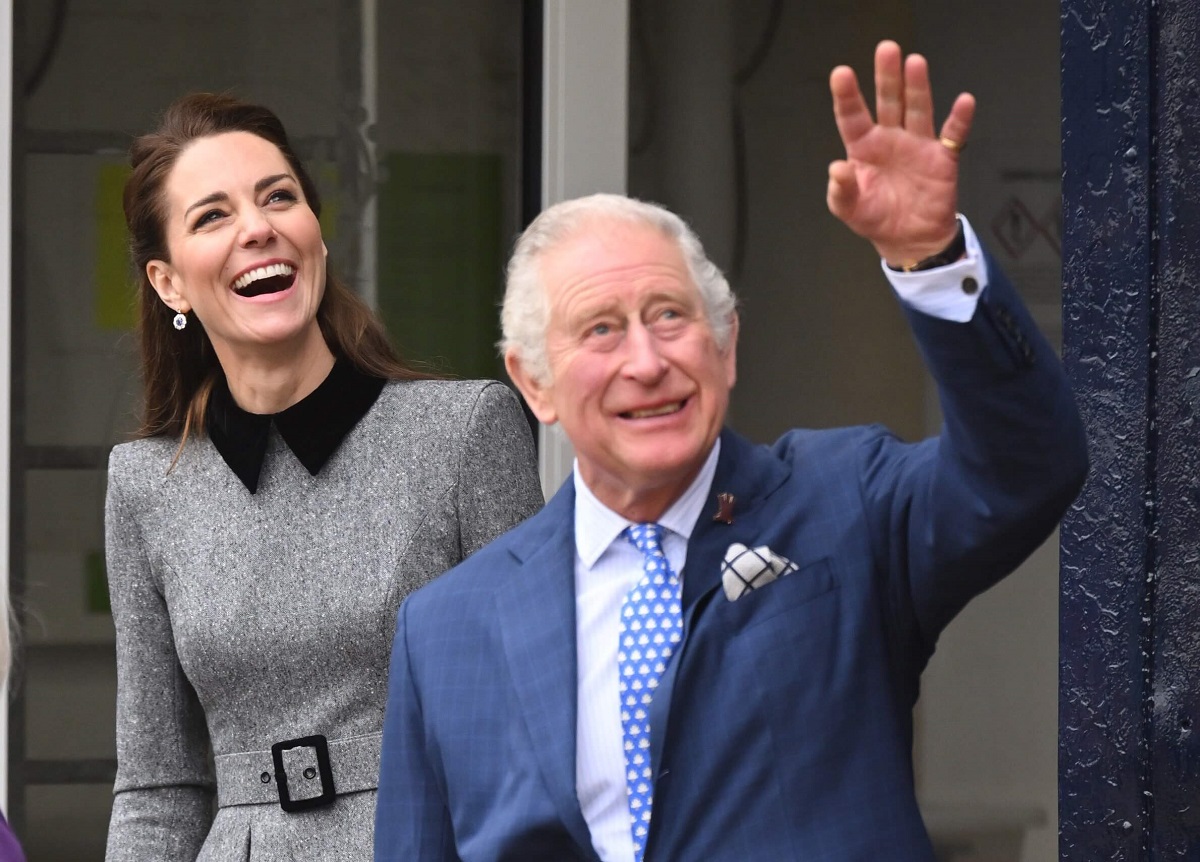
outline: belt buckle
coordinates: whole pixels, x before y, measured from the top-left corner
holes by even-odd
[[[297,812],[331,803],[336,795],[333,783],[329,756],[327,738],[323,735],[318,734],[275,743],[271,749],[280,807],[286,812]],[[289,792],[287,776],[283,761],[283,753],[288,750],[310,746],[315,751],[318,770],[322,785],[322,793],[318,796],[302,799],[292,799]]]

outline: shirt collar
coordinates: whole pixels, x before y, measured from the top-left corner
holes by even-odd
[[[238,406],[230,393],[224,375],[220,375],[209,400],[205,429],[219,454],[252,494],[256,492],[272,423],[285,443],[311,475],[316,476],[350,431],[374,404],[387,381],[366,374],[345,360],[339,358],[323,382],[311,393],[292,406],[276,414],[252,414]]]
[[[583,565],[590,569],[605,551],[633,522],[616,513],[598,500],[583,480],[576,460],[574,465],[573,478],[576,495],[575,504],[575,534],[576,550]],[[657,523],[688,541],[703,508],[714,478],[722,441],[718,438],[701,469],[687,489],[664,513]]]

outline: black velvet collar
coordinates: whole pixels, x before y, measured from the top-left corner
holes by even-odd
[[[207,433],[221,456],[250,492],[256,493],[261,468],[265,458],[270,428],[273,422],[283,440],[311,475],[316,476],[350,431],[374,404],[387,381],[363,373],[344,360],[339,359],[323,382],[311,394],[278,414],[252,414],[239,407],[234,400],[222,375],[213,390],[207,409]]]

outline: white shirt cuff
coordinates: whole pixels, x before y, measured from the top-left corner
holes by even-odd
[[[927,315],[955,322],[967,322],[972,319],[980,296],[987,285],[987,267],[978,238],[967,219],[961,216],[966,244],[966,257],[952,264],[918,272],[903,272],[892,270],[881,259],[881,267],[899,298],[906,305]]]

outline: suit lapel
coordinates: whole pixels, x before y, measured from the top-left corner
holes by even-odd
[[[766,500],[790,475],[789,467],[764,447],[756,446],[727,429],[721,436],[721,452],[709,497],[689,541],[684,577],[683,594],[685,611],[692,608],[700,598],[721,584],[720,563],[729,544],[740,541],[753,547],[753,539],[769,516],[765,506]],[[719,508],[717,497],[721,493],[733,494],[732,524],[714,520]]]
[[[521,563],[518,571],[497,594],[498,616],[510,672],[543,776],[566,827],[583,850],[594,856],[591,837],[579,805],[576,789],[577,665],[574,578],[574,488],[570,478],[537,516],[539,530],[530,530],[527,541],[513,551]]]
[[[595,859],[590,833],[579,806],[575,783],[577,711],[577,660],[574,581],[574,487],[570,478],[541,513],[534,516],[537,526],[513,552],[518,558],[519,570],[497,594],[498,618],[511,676],[544,778],[566,828],[583,851]],[[766,519],[765,499],[790,475],[787,467],[763,447],[757,447],[728,430],[722,433],[722,449],[710,494],[690,540],[684,574],[685,642],[663,675],[651,706],[651,761],[658,765],[666,732],[673,686],[701,599],[720,586],[720,561],[729,544],[738,540],[752,546]],[[735,495],[732,525],[712,520],[718,509],[716,494],[724,492]]]
[[[684,641],[660,680],[651,705],[651,766],[657,771],[667,733],[673,690],[678,671],[685,659],[688,641],[694,628],[696,615],[703,607],[709,594],[721,587],[721,562],[729,545],[737,541],[754,548],[764,525],[769,522],[770,512],[767,499],[790,476],[790,468],[764,447],[756,446],[726,428],[721,437],[721,452],[710,493],[689,541],[683,581]],[[719,510],[718,497],[721,493],[733,494],[732,523],[713,520]]]

